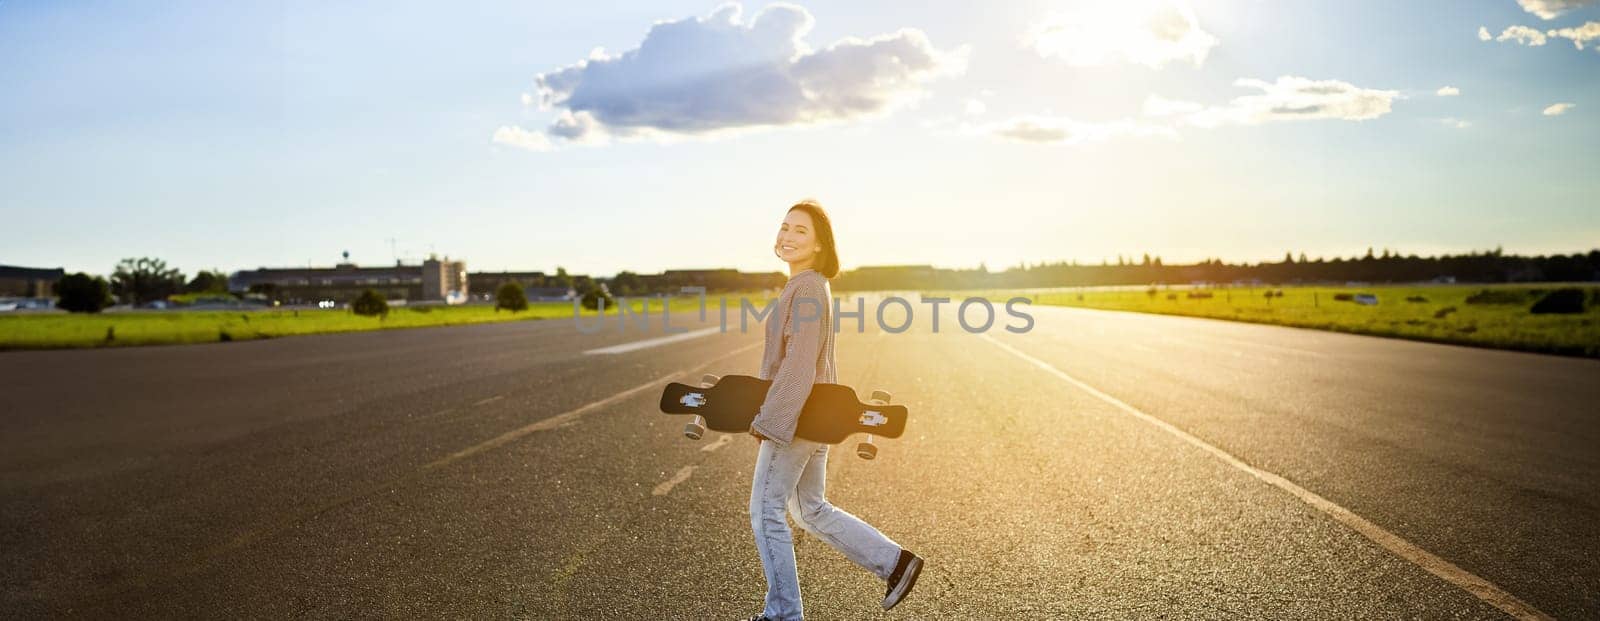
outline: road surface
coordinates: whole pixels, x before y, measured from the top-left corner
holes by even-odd
[[[947,312],[936,335],[923,311],[912,330],[896,335],[846,319],[837,344],[840,381],[863,390],[888,389],[913,413],[906,437],[882,442],[879,460],[861,461],[847,442],[829,460],[829,497],[929,561],[915,594],[889,615],[910,618],[1479,618],[1600,617],[1600,362],[1198,319],[1036,307],[1031,331],[965,333]],[[529,618],[740,618],[759,613],[764,585],[745,512],[756,444],[748,435],[682,439],[683,419],[656,412],[660,385],[709,373],[754,373],[760,358],[759,331],[706,334],[660,346],[588,354],[661,334],[578,334],[570,321],[555,320],[176,347],[0,353],[0,608],[8,618],[62,617]],[[877,617],[883,586],[818,540],[796,531],[806,612],[817,619]]]

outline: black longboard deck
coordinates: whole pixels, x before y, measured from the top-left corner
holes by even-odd
[[[887,438],[897,438],[903,435],[908,415],[907,407],[900,405],[873,405],[862,403],[852,388],[836,384],[815,384],[806,402],[796,428],[795,437],[835,445],[857,432]],[[723,377],[710,389],[673,382],[664,389],[660,403],[661,412],[668,414],[693,414],[703,416],[707,429],[727,433],[746,433],[765,399],[772,382],[750,376],[730,375]]]

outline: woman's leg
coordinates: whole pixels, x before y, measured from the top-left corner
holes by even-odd
[[[763,614],[774,621],[785,621],[802,618],[802,605],[794,554],[792,534],[784,514],[787,501],[794,491],[801,475],[817,444],[796,438],[786,449],[780,449],[771,441],[761,442],[754,471],[749,511],[754,537],[768,586]]]
[[[839,509],[825,499],[826,466],[829,444],[817,445],[798,480],[795,493],[790,496],[788,506],[790,513],[803,529],[826,542],[855,563],[882,579],[888,579],[899,557],[901,547],[870,525],[849,513]]]

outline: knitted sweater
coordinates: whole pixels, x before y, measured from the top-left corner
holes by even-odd
[[[792,441],[800,413],[815,383],[836,383],[832,297],[827,279],[814,270],[806,270],[789,278],[765,325],[765,346],[759,377],[772,381],[766,399],[750,428],[781,447],[785,447]]]

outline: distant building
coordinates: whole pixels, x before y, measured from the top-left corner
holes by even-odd
[[[66,275],[62,268],[34,268],[0,265],[0,297],[13,297],[46,298],[54,297],[54,284]]]
[[[640,280],[646,288],[652,291],[671,294],[680,293],[681,287],[690,286],[705,287],[708,292],[722,292],[770,289],[783,287],[788,278],[784,274],[777,272],[767,272],[759,273],[741,272],[735,269],[701,269],[699,270],[667,270],[659,275],[641,275]]]
[[[389,267],[359,267],[352,263],[340,263],[331,268],[264,268],[235,272],[229,279],[229,290],[240,293],[250,292],[264,294],[272,299],[290,304],[305,304],[328,300],[348,303],[369,288],[391,300],[460,302],[465,300],[470,288],[464,261],[452,261],[447,258],[443,260],[431,258],[418,265],[397,264]]]
[[[507,283],[516,283],[526,290],[546,287],[550,278],[542,271],[520,272],[505,272],[473,272],[468,274],[470,289],[481,296],[493,296],[501,286]]]
[[[583,275],[568,275],[569,284],[563,287],[557,283],[557,276],[548,275],[542,271],[520,272],[475,272],[467,274],[471,289],[479,299],[493,299],[500,287],[507,283],[516,283],[524,289],[525,296],[531,301],[546,301],[571,299],[575,295],[575,291],[588,288],[591,284],[591,277]]]

